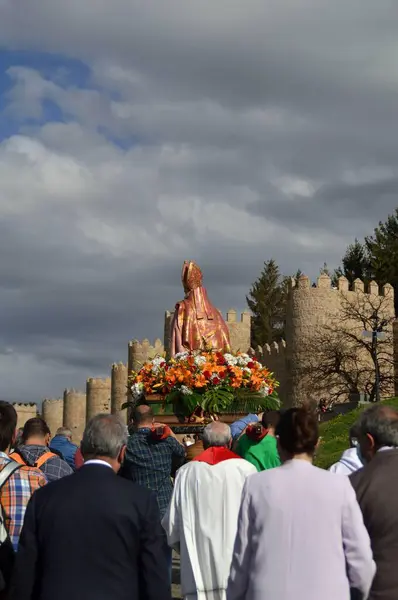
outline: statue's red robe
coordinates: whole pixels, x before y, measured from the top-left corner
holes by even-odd
[[[185,261],[182,270],[182,280],[185,292],[185,299],[176,305],[171,331],[171,343],[170,352],[172,357],[179,352],[187,351],[212,349],[224,352],[231,352],[229,330],[220,312],[209,301],[206,290],[202,285],[202,274],[200,268],[193,262]]]

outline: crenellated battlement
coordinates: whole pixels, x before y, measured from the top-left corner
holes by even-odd
[[[37,417],[38,413],[38,407],[36,403],[13,403],[13,406],[17,414],[17,427],[22,428],[29,419]]]
[[[280,355],[285,354],[286,350],[286,344],[285,340],[281,340],[278,344],[278,342],[273,342],[270,346],[269,344],[265,344],[262,349],[262,350],[264,357],[267,356],[276,356]]]
[[[127,366],[125,363],[121,362],[118,363],[113,363],[112,366],[112,371],[124,370],[128,367]]]
[[[158,337],[152,345],[148,339],[140,340],[134,340],[130,341],[128,347],[128,367],[129,371],[137,371],[142,367],[144,363],[158,356],[166,356],[164,344]]]
[[[110,389],[111,382],[111,378],[107,377],[109,378],[88,378],[87,381],[87,386],[91,388]]]
[[[371,296],[383,296],[392,298],[394,301],[394,289],[389,283],[381,287],[374,281],[372,281],[366,286],[364,282],[360,279],[356,279],[351,287],[347,278],[342,275],[337,281],[337,286],[332,286],[332,279],[326,274],[322,274],[317,278],[316,282],[312,283],[309,277],[303,274],[297,281],[293,278],[290,281],[290,290],[296,292],[303,290],[311,290],[311,293],[315,294],[321,290],[329,290],[331,293],[337,291],[347,293],[360,293],[367,294]]]

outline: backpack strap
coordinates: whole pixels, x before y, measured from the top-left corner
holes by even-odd
[[[36,461],[35,466],[35,467],[40,468],[49,460],[52,458],[60,458],[54,453],[49,451],[40,456],[40,458]]]
[[[21,468],[22,465],[15,461],[11,460],[6,464],[0,472],[0,491],[12,474],[16,471]]]
[[[15,451],[9,455],[9,458],[16,462],[17,463],[22,466],[27,466],[26,463],[21,455],[18,451]]]

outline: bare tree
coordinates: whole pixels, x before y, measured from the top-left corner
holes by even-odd
[[[369,396],[371,401],[376,401],[382,396],[388,396],[393,392],[394,379],[393,333],[392,326],[395,317],[391,299],[388,295],[365,294],[361,292],[340,292],[340,310],[321,327],[307,343],[307,363],[303,370],[303,376],[309,389],[315,389],[320,398],[326,397],[328,404],[341,401],[353,394],[364,392]]]

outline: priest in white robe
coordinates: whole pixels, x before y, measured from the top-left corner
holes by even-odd
[[[178,472],[171,502],[162,524],[167,534],[169,545],[180,553],[181,587],[184,600],[225,600],[227,586],[234,546],[242,491],[246,478],[250,475],[256,473],[255,467],[235,454],[230,450],[232,439],[230,427],[222,422],[213,422],[206,427],[203,434],[204,451],[192,461],[182,467]]]

